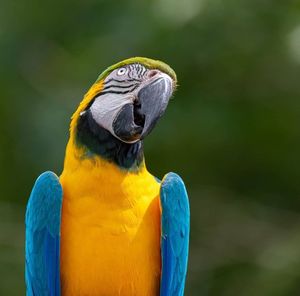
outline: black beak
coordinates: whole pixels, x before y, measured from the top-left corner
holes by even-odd
[[[136,95],[136,99],[133,104],[127,104],[123,106],[117,115],[113,123],[113,128],[116,136],[123,141],[130,143],[146,137],[152,130],[156,124],[159,118],[163,115],[165,111],[173,91],[173,80],[166,74],[159,74],[153,79],[152,79],[143,86],[141,88]]]
[[[161,116],[163,115],[165,111],[173,91],[173,83],[171,79],[168,75],[165,74],[160,76],[143,87],[139,91],[137,95],[137,104],[135,108],[135,117],[143,121],[143,128],[141,136],[141,139],[145,138],[152,130]]]

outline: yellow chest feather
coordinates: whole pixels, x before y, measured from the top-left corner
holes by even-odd
[[[138,173],[124,173],[109,165],[101,167],[88,165],[76,170],[65,170],[60,178],[64,193],[62,213],[61,244],[61,268],[62,296],[98,295],[147,295],[151,296],[159,295],[160,275],[161,264],[160,260],[160,226],[159,185],[153,177],[145,169]]]

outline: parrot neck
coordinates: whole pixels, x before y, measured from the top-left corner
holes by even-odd
[[[123,169],[133,171],[139,171],[140,167],[144,163],[143,145],[142,140],[132,144],[125,143],[117,139],[106,130],[98,125],[89,113],[87,113],[79,118],[74,135],[74,144],[79,148],[84,148],[80,149],[82,154],[80,158],[86,158],[90,159],[95,157],[99,157],[109,162],[114,164]]]

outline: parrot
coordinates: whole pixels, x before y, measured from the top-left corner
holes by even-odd
[[[190,209],[188,195],[183,181],[180,176],[172,172],[165,175],[161,181],[147,170],[143,149],[143,140],[148,136],[164,113],[177,85],[177,78],[173,69],[164,62],[144,57],[133,57],[114,64],[102,72],[96,81],[86,93],[71,119],[69,138],[66,149],[62,173],[58,176],[51,171],[44,172],[37,179],[32,190],[27,204],[25,218],[25,279],[27,296],[91,296],[98,295],[183,296],[184,292],[188,261],[190,228]]]

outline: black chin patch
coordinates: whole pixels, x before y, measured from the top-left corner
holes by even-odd
[[[89,158],[98,155],[109,161],[114,163],[120,167],[124,169],[128,169],[132,171],[138,171],[141,164],[143,160],[143,149],[141,141],[131,144],[122,142],[105,129],[99,126],[94,119],[89,109],[80,118],[77,124],[76,135],[76,139],[77,145],[86,147],[88,152],[83,156]]]
[[[117,137],[124,141],[129,142],[139,139],[143,129],[143,126],[139,125],[139,124],[143,123],[138,119],[137,115],[135,116],[134,108],[134,104],[125,104],[119,112],[114,121],[112,126],[115,134]]]

